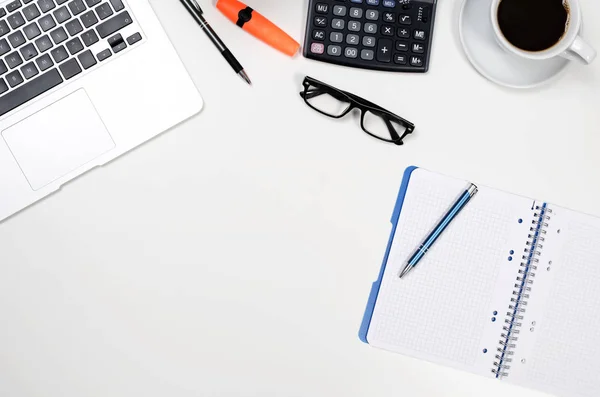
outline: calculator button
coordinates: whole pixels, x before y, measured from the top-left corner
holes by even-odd
[[[361,59],[366,60],[373,60],[374,58],[374,51],[372,50],[363,49],[361,52]]]
[[[394,30],[395,30],[393,26],[386,25],[382,27],[381,33],[384,35],[389,36],[393,36],[394,34]]]
[[[412,49],[411,49],[413,53],[422,54],[424,53],[424,46],[421,44],[417,43],[413,43],[412,45]]]
[[[346,43],[352,45],[358,45],[360,41],[360,39],[358,35],[353,34],[349,34],[346,38]]]
[[[362,40],[362,42],[363,46],[368,47],[375,47],[376,43],[376,38],[374,37],[368,36],[364,36]]]
[[[330,41],[335,43],[339,43],[343,42],[343,34],[338,32],[331,32],[330,37]]]
[[[380,4],[380,0],[367,0],[366,2],[368,5],[377,6]]]
[[[378,29],[378,28],[377,24],[371,23],[365,23],[364,28],[364,32],[370,34],[376,34]]]
[[[335,29],[339,30],[343,30],[345,26],[345,21],[342,19],[337,19],[337,18],[332,20],[332,28]]]
[[[345,6],[335,5],[333,8],[333,14],[336,16],[346,16],[347,11],[347,7]]]
[[[402,65],[406,65],[407,63],[407,55],[403,54],[395,54],[394,59],[394,63]]]
[[[327,4],[321,3],[317,3],[315,7],[316,12],[322,14],[327,14],[329,10],[329,5]]]
[[[408,43],[400,41],[397,41],[396,44],[396,50],[398,51],[407,52],[408,50]]]
[[[312,43],[311,46],[311,53],[316,54],[323,54],[325,50],[325,48],[324,44],[320,43]]]
[[[325,17],[321,17],[317,16],[314,20],[314,25],[317,27],[326,27],[327,25],[327,18]]]
[[[415,30],[414,33],[414,39],[419,40],[425,40],[426,35],[425,31],[421,30]]]
[[[404,28],[398,28],[397,33],[398,37],[403,38],[410,38],[410,33],[408,29]]]
[[[396,14],[391,12],[386,12],[384,13],[383,14],[383,21],[386,22],[390,23],[394,23],[396,19]]]
[[[353,7],[350,9],[350,17],[353,18],[359,19],[362,18],[363,14],[363,8]]]
[[[334,56],[339,57],[341,54],[342,50],[340,46],[333,45],[329,45],[327,49],[327,54],[331,56]]]
[[[423,60],[421,57],[415,56],[411,56],[410,59],[410,63],[412,66],[419,67],[423,66]]]
[[[324,41],[325,39],[325,31],[321,30],[314,30],[312,35],[314,40]]]
[[[403,25],[411,25],[412,23],[412,21],[411,16],[405,14],[401,14],[399,17],[399,23]]]
[[[361,28],[361,23],[357,21],[349,21],[348,24],[348,30],[356,32],[359,32]]]
[[[387,62],[387,63],[391,62],[393,45],[392,41],[388,39],[381,39],[379,42],[377,53],[377,60],[380,62]]]
[[[352,59],[357,58],[358,54],[358,49],[353,47],[347,47],[344,52],[344,56]]]
[[[349,0],[353,3],[363,3],[363,0]]]
[[[393,8],[397,5],[396,4],[395,0],[383,0],[383,5],[384,7]]]
[[[366,13],[366,19],[368,20],[377,21],[379,18],[379,11],[375,10],[367,10]]]

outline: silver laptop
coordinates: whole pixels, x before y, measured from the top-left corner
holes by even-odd
[[[200,111],[202,99],[159,23],[147,0],[0,0],[0,221],[60,188],[63,184],[89,170],[117,157]]]

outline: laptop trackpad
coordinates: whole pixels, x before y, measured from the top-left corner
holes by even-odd
[[[75,170],[110,150],[114,148],[115,144],[107,130],[84,89],[80,89],[1,132],[3,136],[29,183],[35,191]]]

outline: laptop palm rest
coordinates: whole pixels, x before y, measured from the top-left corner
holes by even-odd
[[[25,176],[33,190],[38,190],[86,164],[114,148],[115,144],[96,110],[84,89],[81,89],[54,103],[3,131],[2,135]]]

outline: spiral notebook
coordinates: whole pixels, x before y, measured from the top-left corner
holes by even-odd
[[[466,181],[412,167],[406,170],[392,219],[392,232],[379,277],[373,285],[359,334],[362,341],[373,346],[564,397],[597,397],[600,393],[600,264],[600,219],[546,203],[481,186],[478,193],[451,224],[414,271],[401,280],[399,274],[409,256],[467,186]]]

